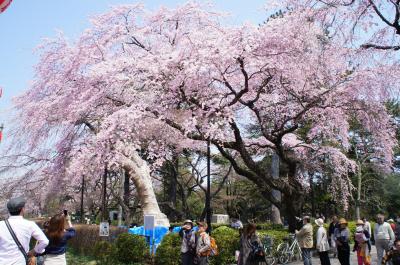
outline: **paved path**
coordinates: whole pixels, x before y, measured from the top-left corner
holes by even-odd
[[[371,255],[371,265],[377,265],[377,259],[376,250],[375,246],[372,246]],[[350,259],[350,265],[358,265],[356,252],[351,252]],[[318,255],[314,255],[312,259],[312,264],[315,265],[321,265]],[[340,263],[338,259],[337,258],[333,258],[330,254],[330,259],[331,265],[340,265]],[[295,261],[293,262],[287,264],[289,265],[303,265],[303,262],[301,261]]]

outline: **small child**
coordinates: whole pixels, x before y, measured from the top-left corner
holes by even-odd
[[[357,251],[358,265],[370,265],[371,263],[371,259],[370,252],[371,250],[369,242],[370,236],[368,232],[364,228],[364,223],[362,220],[358,220],[356,224],[357,225],[355,235],[354,233],[354,238],[355,244],[353,250],[353,251]]]

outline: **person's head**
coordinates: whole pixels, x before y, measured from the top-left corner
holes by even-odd
[[[400,250],[400,239],[396,239],[394,243],[395,248],[398,250]]]
[[[7,208],[11,216],[16,216],[21,215],[21,217],[24,213],[26,200],[22,197],[17,197],[15,198],[11,198],[7,203]]]
[[[335,223],[339,222],[338,221],[338,217],[337,216],[333,216],[332,218],[332,222]]]
[[[365,223],[368,221],[366,217],[362,217],[361,220]]]
[[[346,228],[348,224],[346,220],[347,219],[341,218],[339,221],[340,229],[342,229],[342,230]]]
[[[303,223],[304,225],[310,223],[311,218],[308,216],[304,216],[303,219]]]
[[[61,241],[62,238],[64,233],[65,227],[65,223],[66,219],[64,214],[60,213],[52,217],[49,222],[46,231],[45,230],[46,235],[50,241],[50,243],[52,243],[56,244]]]
[[[206,231],[208,227],[207,223],[203,222],[198,222],[197,225],[198,225],[198,229],[199,233],[205,232]]]
[[[358,227],[364,227],[364,221],[360,220],[357,220],[356,225]]]
[[[386,217],[382,214],[378,214],[377,217],[377,223],[379,224],[383,224],[384,222],[384,218]]]
[[[185,230],[191,230],[193,227],[193,222],[190,220],[185,220],[183,226],[181,227]]]
[[[322,227],[324,223],[324,220],[321,218],[319,218],[315,220],[316,225],[320,227]]]
[[[246,236],[250,237],[252,235],[256,232],[256,225],[254,223],[250,223],[246,225],[245,229],[244,233],[245,231]]]
[[[393,219],[388,219],[387,222],[391,224],[395,222],[394,221]]]

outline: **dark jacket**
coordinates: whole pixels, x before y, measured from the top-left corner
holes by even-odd
[[[383,258],[382,261],[382,265],[384,265],[388,262],[391,261],[393,265],[400,265],[400,250],[393,249],[389,251],[388,252]]]
[[[50,240],[49,244],[46,248],[45,250],[45,254],[58,255],[66,253],[67,243],[67,241],[76,235],[76,230],[73,228],[68,228],[64,233],[64,234],[60,242],[57,243],[53,242]]]

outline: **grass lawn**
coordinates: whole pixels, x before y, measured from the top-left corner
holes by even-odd
[[[66,255],[67,259],[67,264],[72,265],[95,265],[96,263],[93,258],[83,256],[79,256],[72,252],[68,251]]]

